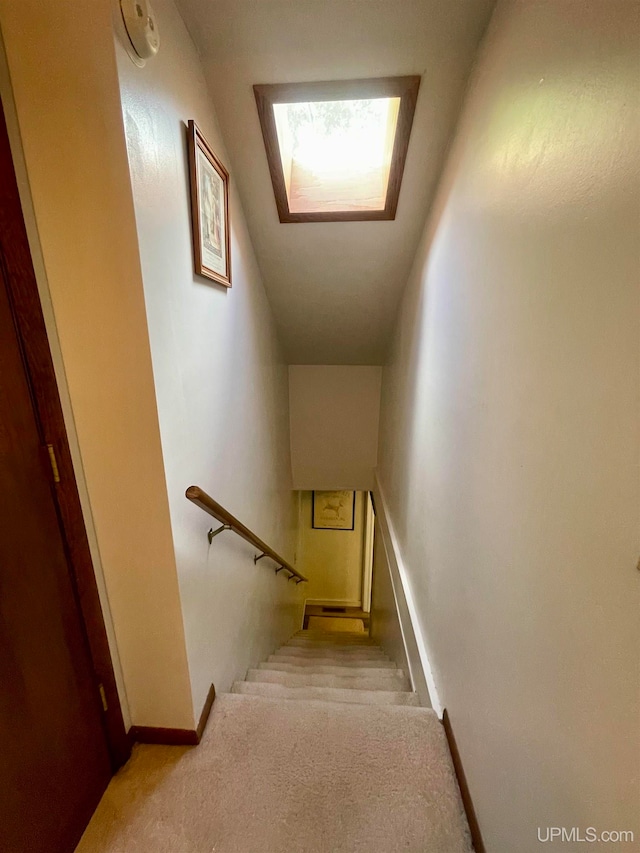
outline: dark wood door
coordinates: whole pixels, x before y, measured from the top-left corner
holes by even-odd
[[[9,248],[0,241],[0,850],[10,853],[66,853],[73,849],[110,779],[111,767],[98,684],[92,666],[86,633],[54,493],[54,479],[42,432],[11,297],[9,265],[5,262]]]

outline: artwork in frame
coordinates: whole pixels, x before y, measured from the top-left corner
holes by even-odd
[[[355,518],[355,491],[343,490],[336,491],[314,491],[312,499],[312,527],[316,529],[354,530]]]
[[[229,174],[212,150],[194,121],[190,120],[188,124],[188,145],[191,197],[192,230],[195,268],[195,272],[227,287],[231,287],[231,265],[229,215]]]

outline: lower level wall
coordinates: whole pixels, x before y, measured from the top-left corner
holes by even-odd
[[[312,521],[313,491],[300,492],[300,512],[299,567],[302,574],[310,579],[304,590],[306,601],[315,604],[334,603],[351,606],[360,606],[362,598],[362,578],[364,539],[365,492],[355,492],[354,530],[314,529]]]

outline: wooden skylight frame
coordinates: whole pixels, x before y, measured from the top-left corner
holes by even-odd
[[[254,92],[279,219],[284,223],[367,221],[395,219],[401,185],[421,76],[401,76],[366,79],[302,83],[254,85]],[[274,108],[275,104],[365,100],[383,98],[400,98],[395,131],[385,201],[383,209],[358,209],[304,212],[292,212],[290,208],[281,155]]]

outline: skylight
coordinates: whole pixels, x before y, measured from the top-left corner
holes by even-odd
[[[278,212],[282,222],[337,221],[360,219],[394,219],[419,82],[418,77],[323,83],[254,86]]]
[[[281,161],[290,212],[296,213],[354,210],[384,210],[400,101],[400,97],[392,98],[273,104]]]

